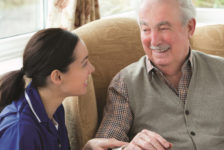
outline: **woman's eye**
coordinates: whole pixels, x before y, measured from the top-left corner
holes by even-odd
[[[83,65],[83,67],[86,67],[88,63],[88,61],[86,61]]]

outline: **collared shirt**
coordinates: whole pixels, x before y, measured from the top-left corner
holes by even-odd
[[[119,72],[113,79],[110,84],[108,90],[107,104],[106,105],[103,119],[99,128],[97,132],[96,137],[101,138],[115,138],[119,140],[125,141],[129,141],[130,140],[128,134],[131,128],[132,123],[133,119],[133,115],[130,109],[127,85],[125,84],[123,79],[121,77]],[[177,89],[173,87],[170,83],[165,77],[161,71],[157,68],[147,59],[146,64],[147,71],[150,77],[151,76],[153,72],[154,73],[159,76],[161,80],[165,82],[180,99],[184,104],[187,96],[188,86],[189,88],[189,86],[192,73],[192,66],[193,68],[192,60],[192,56],[190,51],[189,55],[186,60],[182,66],[182,76],[179,82],[178,88]]]
[[[0,114],[0,149],[4,147],[4,150],[68,150],[70,149],[67,131],[65,126],[64,109],[62,105],[58,108],[53,116],[53,121],[49,119],[46,112],[38,92],[35,88],[30,85],[26,88],[24,95],[20,97],[17,101],[13,101],[10,105],[6,106]]]
[[[159,76],[161,80],[163,80],[176,95],[185,103],[186,97],[187,97],[187,93],[190,81],[192,74],[192,66],[193,68],[192,58],[191,49],[189,53],[189,54],[186,60],[182,66],[181,71],[182,71],[182,75],[177,88],[172,85],[170,81],[166,79],[165,75],[157,68],[152,64],[152,62],[147,59],[146,64],[146,69],[150,77],[153,72],[154,72]],[[147,55],[146,57],[148,58]]]

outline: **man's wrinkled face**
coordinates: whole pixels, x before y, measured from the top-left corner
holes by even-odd
[[[140,10],[139,15],[139,19],[141,34],[141,39],[144,50],[149,59],[158,67],[162,67],[171,66],[175,63],[182,64],[186,58],[188,54],[189,50],[189,38],[191,34],[189,30],[188,23],[187,25],[183,25],[181,18],[180,10],[177,2],[172,0],[160,1],[149,0],[144,2]]]

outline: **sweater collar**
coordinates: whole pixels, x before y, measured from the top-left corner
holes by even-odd
[[[157,71],[161,72],[149,59],[147,55],[146,56],[146,68],[148,73],[149,73],[154,70],[159,70]],[[185,61],[181,69],[183,70],[181,71],[183,71],[185,67],[189,62],[192,69],[193,67],[192,54],[191,47],[189,50],[189,53],[186,60]]]

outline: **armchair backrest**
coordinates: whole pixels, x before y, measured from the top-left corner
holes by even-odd
[[[92,74],[97,102],[99,121],[101,120],[106,99],[107,88],[111,80],[116,73],[129,64],[133,62],[138,60],[144,53],[139,36],[140,36],[138,24],[137,25],[136,20],[128,18],[112,18],[108,19],[103,19],[92,22],[81,27],[75,30],[74,30],[81,38],[85,43],[89,51],[89,58],[91,62],[95,67],[95,72]]]
[[[67,113],[77,113],[75,119],[77,128],[75,128],[79,131],[70,131],[70,129],[74,127],[69,127],[69,132],[70,138],[75,134],[81,134],[76,137],[81,138],[78,140],[80,148],[86,143],[88,139],[93,138],[94,135],[98,126],[96,119],[98,118],[98,123],[102,120],[103,110],[106,100],[107,88],[114,75],[127,65],[138,60],[144,53],[141,43],[140,38],[140,34],[138,25],[135,19],[127,18],[110,18],[106,19],[101,19],[87,24],[73,31],[79,35],[81,39],[85,42],[87,47],[89,51],[89,58],[91,62],[95,67],[95,71],[92,75],[94,87],[90,84],[94,89],[90,89],[90,92],[85,96],[80,97],[76,100],[77,104],[71,104],[72,100],[70,100],[70,103],[65,104],[65,110]],[[217,55],[224,57],[224,25],[213,25],[209,26],[197,27],[195,33],[190,42],[191,42],[192,48],[212,54]],[[75,142],[70,139],[70,143],[73,142],[72,149],[80,149],[74,146]],[[75,108],[75,111],[70,111]],[[95,90],[95,97],[93,92]]]
[[[124,67],[133,62],[139,59],[144,53],[141,43],[140,38],[140,33],[138,25],[136,19],[126,18],[110,18],[108,19],[103,19],[92,22],[77,29],[73,32],[76,32],[86,44],[89,51],[90,60],[95,67],[96,71],[92,74],[93,78],[96,95],[98,111],[100,122],[103,112],[103,107],[105,103],[106,98],[106,94],[107,88],[113,76]],[[218,55],[224,57],[224,25],[210,25],[210,26],[197,27],[195,33],[191,40],[192,48],[211,54]]]

